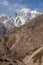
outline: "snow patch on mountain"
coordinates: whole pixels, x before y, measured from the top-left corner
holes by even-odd
[[[4,23],[6,29],[9,31],[13,29],[15,25],[14,22],[13,18],[9,18],[9,19],[4,21],[3,23]]]
[[[3,13],[0,17],[8,17],[9,18],[6,14]]]

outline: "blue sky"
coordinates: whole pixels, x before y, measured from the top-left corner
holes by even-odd
[[[3,12],[4,13],[9,16],[13,16],[15,11],[18,11],[23,8],[28,8],[32,10],[43,11],[43,0],[0,0],[0,16]]]

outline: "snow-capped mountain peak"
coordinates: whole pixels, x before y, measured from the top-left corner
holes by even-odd
[[[9,19],[9,17],[3,13],[0,17],[0,21],[1,23],[8,19]]]
[[[29,19],[31,19],[35,18],[38,14],[39,16],[39,12],[35,11],[31,11],[31,18]]]
[[[20,10],[20,12],[27,13],[31,10],[28,10],[30,9],[24,8]]]
[[[25,16],[30,16],[30,19],[31,17],[33,18],[36,17],[39,14],[39,12],[37,12],[36,10],[31,10],[26,8],[21,9],[19,13],[19,15],[22,14],[21,16],[26,15],[24,16],[25,17]],[[33,15],[34,17],[32,17]],[[31,15],[31,16],[30,15]]]
[[[14,22],[16,27],[18,27],[26,23],[27,20],[30,20],[34,18],[39,15],[39,12],[32,10],[25,8],[22,9],[18,12],[16,17],[14,21],[16,22]]]
[[[3,13],[0,17],[5,16],[7,16]]]
[[[9,18],[6,14],[3,13],[0,17],[8,17]]]

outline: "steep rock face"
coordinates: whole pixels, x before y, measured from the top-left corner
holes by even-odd
[[[7,32],[5,27],[3,23],[0,23],[0,35],[3,35],[7,33],[5,32]]]
[[[7,31],[8,32],[13,31],[11,30],[15,27],[13,18],[9,18],[9,19],[4,21],[4,24]]]
[[[4,36],[0,35],[0,58],[4,56],[2,55],[6,55],[9,51],[7,45],[6,45]]]

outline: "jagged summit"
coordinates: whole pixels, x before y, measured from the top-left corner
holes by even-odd
[[[2,15],[0,17],[7,17],[10,18],[4,13],[2,13]]]
[[[18,27],[26,23],[27,20],[29,20],[29,21],[39,15],[39,12],[33,10],[31,11],[30,9],[24,8],[22,9],[18,12],[16,17],[15,20],[15,26]]]
[[[29,9],[25,8],[22,9],[18,12],[22,12],[26,13],[30,11]]]
[[[35,17],[40,13],[34,10],[27,9],[23,8],[25,9],[20,10],[20,14],[21,12],[23,16],[24,13],[25,16],[23,17],[28,16],[29,19],[30,18],[31,19]],[[26,18],[27,18],[27,17],[26,17]]]
[[[0,17],[0,21],[1,23],[8,19],[9,17],[5,14],[3,13]]]
[[[0,17],[5,16],[7,16],[3,13]]]

